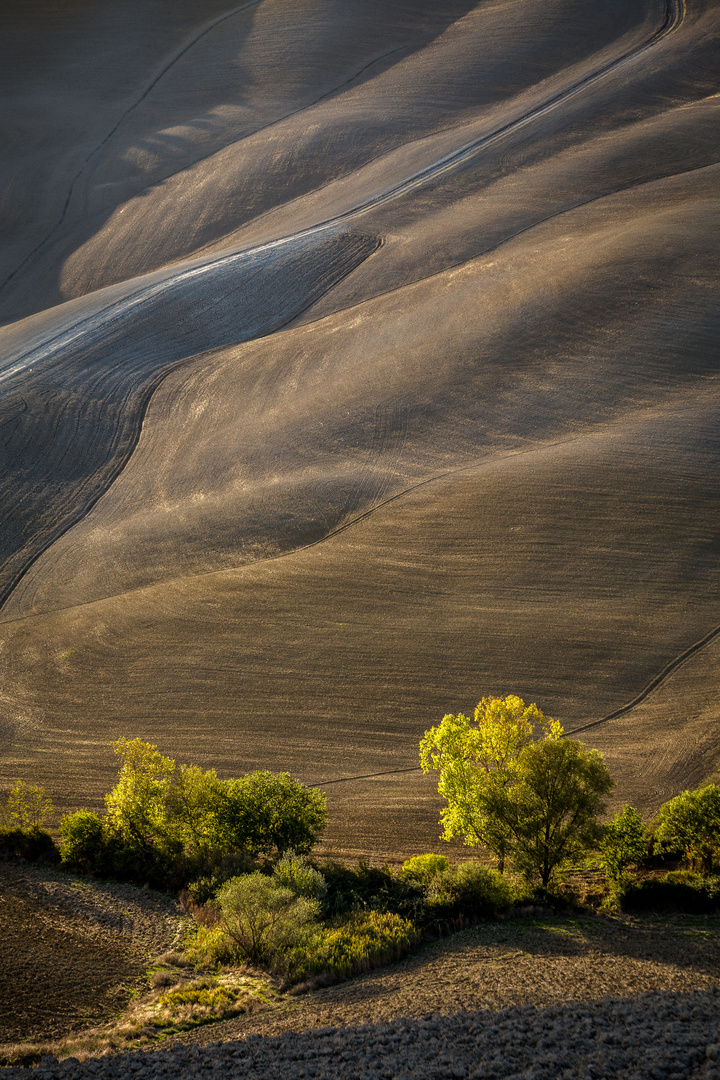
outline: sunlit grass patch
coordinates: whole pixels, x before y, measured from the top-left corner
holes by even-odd
[[[61,1059],[71,1056],[81,1059],[106,1053],[134,1049],[176,1033],[219,1020],[255,1011],[265,1006],[278,992],[270,979],[253,973],[242,967],[219,974],[194,975],[185,968],[179,971],[166,964],[148,972],[151,985],[160,971],[168,972],[174,981],[170,988],[151,988],[150,993],[136,995],[122,1015],[107,1024],[69,1035],[54,1042],[33,1042],[10,1044],[0,1048],[0,1066],[15,1065],[32,1066],[47,1054]]]

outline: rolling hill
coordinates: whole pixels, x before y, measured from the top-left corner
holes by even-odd
[[[417,741],[445,712],[471,709],[481,695],[519,692],[605,753],[618,783],[617,798],[652,812],[663,799],[714,774],[720,760],[718,593],[720,562],[720,243],[720,8],[711,0],[546,0],[258,0],[232,7],[220,0],[11,3],[3,7],[5,120],[0,278],[0,440],[3,523],[0,538],[0,779],[37,778],[62,809],[99,804],[115,773],[110,741],[122,734],[150,739],[171,755],[232,775],[254,768],[284,769],[329,791],[327,850],[380,855],[428,850],[438,843],[436,785],[417,771]]]

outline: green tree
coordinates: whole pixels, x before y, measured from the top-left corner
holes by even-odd
[[[164,795],[165,809],[164,830],[169,836],[188,853],[193,854],[209,848],[222,846],[222,831],[220,822],[227,784],[217,778],[215,770],[204,771],[195,765],[179,765],[172,774],[172,781]]]
[[[268,771],[258,771],[227,782],[225,789],[225,797],[218,813],[219,834],[225,846],[232,850],[245,850],[253,854],[281,854],[291,850],[299,854],[309,854],[327,822],[326,795],[293,779],[289,773],[274,774]]]
[[[15,783],[8,796],[7,804],[9,819],[13,826],[26,830],[32,828],[39,829],[54,812],[52,801],[42,786],[20,780]]]
[[[516,695],[508,695],[505,699],[486,697],[479,702],[472,719],[462,714],[445,716],[441,724],[427,731],[420,744],[420,760],[424,772],[439,770],[438,790],[449,804],[442,811],[440,821],[444,828],[443,838],[448,840],[459,834],[467,845],[481,845],[497,856],[499,868],[502,872],[511,838],[505,818],[496,811],[504,793],[510,790],[516,781],[521,753],[530,745],[537,734],[556,741],[562,734],[562,727],[550,718],[546,718],[535,704],[528,705]]]
[[[146,846],[158,846],[167,836],[167,814],[165,800],[170,790],[175,770],[175,761],[160,754],[155,745],[144,742],[138,738],[132,739],[121,738],[113,744],[113,750],[122,761],[117,784],[105,798],[109,823],[127,841]]]
[[[223,929],[249,960],[256,963],[266,962],[283,950],[301,943],[311,932],[320,910],[317,900],[296,894],[293,890],[259,872],[232,878],[217,893]]]
[[[618,884],[622,881],[629,865],[641,863],[647,854],[647,829],[638,811],[626,804],[604,828],[600,848],[603,858],[602,864],[609,879]]]
[[[596,845],[603,833],[598,818],[605,808],[604,797],[615,787],[601,754],[573,740],[546,738],[524,748],[519,755],[517,772],[513,784],[498,792],[490,808],[505,824],[511,838],[511,852],[513,865],[529,878],[537,876],[546,888],[560,868]]]
[[[227,856],[273,854],[291,850],[301,855],[309,853],[327,819],[325,796],[282,773],[258,772],[224,782],[212,770],[204,771],[195,765],[176,765],[174,760],[161,754],[155,745],[136,739],[122,738],[112,745],[121,762],[117,784],[106,797],[107,815],[103,820],[85,810],[64,820],[63,849],[66,862],[120,875],[176,883],[217,867]]]
[[[687,790],[662,805],[659,811],[655,833],[656,844],[672,852],[681,852],[688,863],[704,875],[712,873],[713,863],[720,853],[720,789],[715,783],[692,791]]]

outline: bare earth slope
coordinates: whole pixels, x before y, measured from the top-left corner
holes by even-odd
[[[16,142],[4,165],[6,282],[0,291],[0,452],[3,456],[0,626],[2,779],[31,775],[47,785],[63,808],[99,801],[113,774],[109,742],[121,733],[151,739],[172,755],[234,773],[256,767],[290,770],[309,783],[331,783],[329,849],[400,854],[436,844],[437,799],[431,780],[415,772],[418,738],[447,711],[471,708],[481,694],[515,691],[531,698],[608,755],[623,798],[646,809],[717,768],[720,711],[712,640],[633,708],[605,722],[718,623],[719,183],[717,5],[705,0],[431,2],[275,1],[207,7],[122,2],[130,31],[114,46],[118,5],[100,5],[91,20],[81,5],[7,6],[7,33],[42,63],[43,79],[29,86],[22,65],[6,68]]]

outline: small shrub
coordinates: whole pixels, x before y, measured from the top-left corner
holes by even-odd
[[[186,888],[185,892],[194,905],[204,905],[215,898],[218,890],[225,883],[220,875],[214,875],[211,877],[201,877],[189,883]]]
[[[211,967],[217,964],[233,964],[243,956],[239,947],[228,935],[222,925],[217,924],[212,926],[200,926],[194,934],[187,941],[185,947],[185,957],[190,964],[205,967]]]
[[[638,811],[626,804],[621,811],[605,826],[600,846],[603,857],[602,865],[609,880],[619,884],[623,879],[629,865],[642,863],[647,853],[647,830]]]
[[[290,889],[295,895],[304,897],[322,902],[327,892],[327,883],[323,875],[310,864],[306,856],[297,854],[293,852],[287,852],[275,866],[273,874],[274,879],[279,885]]]
[[[184,1005],[199,1005],[209,1010],[213,1013],[225,1013],[236,1001],[241,992],[208,980],[197,980],[176,987],[161,995],[158,1003],[164,1007],[174,1008]]]
[[[509,909],[516,898],[512,885],[503,874],[474,862],[467,862],[460,865],[457,869],[436,877],[428,894],[428,902],[436,917],[474,919],[495,917]]]
[[[411,921],[392,913],[371,911],[355,914],[345,921],[328,929],[324,928],[302,946],[290,950],[284,958],[286,973],[294,982],[320,973],[330,974],[336,979],[349,977],[401,958],[409,952],[419,940],[419,932]]]
[[[106,838],[103,820],[95,813],[88,810],[79,810],[61,817],[59,829],[61,838],[61,861],[70,868],[85,873],[91,873],[104,858],[106,849]]]
[[[159,956],[155,962],[156,964],[174,967],[180,967],[187,966],[187,961],[184,955],[178,952],[171,950]]]
[[[449,863],[445,856],[429,853],[410,858],[403,863],[398,876],[428,886],[434,877],[449,870]]]
[[[402,957],[411,949],[418,939],[418,933],[412,922],[393,913],[370,912],[366,914],[357,914],[341,926],[328,930],[323,936],[320,958],[325,965],[345,974],[356,973]]]
[[[221,914],[221,924],[225,932],[247,959],[257,963],[268,963],[283,950],[299,944],[306,938],[320,911],[318,901],[296,895],[293,891],[259,872],[251,874],[233,878],[220,889],[217,896]]]
[[[51,835],[37,826],[33,826],[24,829],[18,828],[0,828],[0,858],[18,858],[54,864],[60,861],[60,853]]]
[[[176,985],[182,978],[181,973],[166,969],[161,969],[153,973],[150,980],[150,986],[154,989]]]

